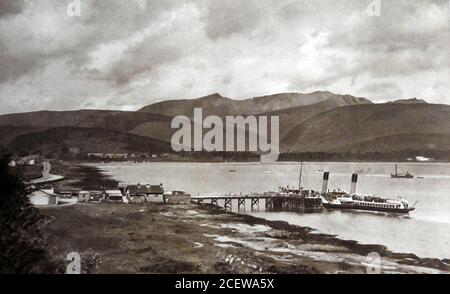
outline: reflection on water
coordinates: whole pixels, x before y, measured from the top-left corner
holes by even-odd
[[[274,220],[284,220],[294,224],[312,227],[320,232],[338,235],[342,238],[356,240],[362,243],[371,243],[382,244],[396,252],[410,252],[425,257],[450,258],[450,164],[440,163],[407,163],[399,165],[399,173],[408,171],[417,177],[413,179],[391,179],[390,174],[394,171],[395,164],[388,163],[304,163],[302,184],[307,189],[321,189],[322,171],[330,171],[329,189],[350,190],[350,177],[353,172],[358,172],[360,176],[358,181],[357,192],[392,198],[405,197],[412,205],[417,201],[416,211],[412,212],[409,217],[363,212],[352,212],[330,211],[314,214],[278,213],[254,213],[261,217]],[[98,166],[119,181],[127,183],[147,183],[156,184],[163,183],[166,189],[181,189],[194,194],[250,193],[254,192],[277,191],[278,187],[286,185],[297,186],[299,175],[299,163],[275,163],[271,164],[249,163],[111,163]]]

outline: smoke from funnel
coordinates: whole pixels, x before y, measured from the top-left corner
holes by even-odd
[[[353,174],[352,177],[351,187],[350,194],[352,194],[356,193],[356,186],[358,178],[358,174]]]
[[[324,172],[323,179],[322,193],[327,193],[328,188],[329,172]]]

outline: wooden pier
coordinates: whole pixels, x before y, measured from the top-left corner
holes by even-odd
[[[263,204],[266,212],[280,212],[284,211],[295,212],[306,212],[319,211],[323,209],[321,198],[319,197],[307,197],[295,194],[291,195],[286,195],[274,193],[275,194],[261,194],[239,195],[224,195],[218,196],[206,195],[192,196],[190,199],[198,204],[206,203],[208,202],[212,205],[219,206],[219,201],[223,202],[223,208],[226,210],[232,210],[233,206],[233,200],[237,207],[238,212],[245,211],[247,202],[250,203],[251,212],[260,210],[260,205]]]

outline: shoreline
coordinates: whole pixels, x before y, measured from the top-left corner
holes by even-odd
[[[362,243],[352,238],[346,239],[341,238],[336,235],[328,233],[324,233],[320,232],[316,229],[311,227],[292,224],[286,221],[269,220],[262,217],[254,216],[247,214],[242,214],[234,212],[229,211],[227,212],[232,213],[238,215],[242,215],[255,218],[260,219],[266,222],[280,222],[293,227],[297,227],[311,231],[317,232],[311,235],[331,237],[336,241],[347,243],[349,246],[355,244],[359,246],[370,248],[380,248],[379,252],[387,252],[391,256],[420,259],[422,260],[444,262],[444,267],[445,264],[450,265],[450,257],[441,258],[435,257],[418,256],[414,253],[410,252],[396,252],[389,249],[386,245],[374,243]],[[229,165],[238,164],[261,164],[261,162],[223,162],[215,164],[231,164]],[[97,168],[103,176],[113,179],[113,177],[106,172],[102,171],[100,167],[95,166],[96,170]],[[282,164],[295,164],[299,162],[285,161],[287,162],[282,162]],[[412,163],[437,163],[435,162],[409,162]],[[316,160],[311,162],[305,162],[308,163],[316,163]],[[281,162],[276,162],[274,164],[278,164]],[[222,207],[218,207],[219,209],[223,209]],[[176,161],[171,163],[177,163]],[[270,163],[264,163],[267,164],[272,164]],[[91,164],[88,165],[92,166]]]
[[[355,241],[342,240],[331,235],[311,233],[311,228],[292,225],[283,221],[269,221],[262,218],[225,211],[214,206],[191,204],[165,205],[158,203],[136,204],[84,203],[68,207],[49,208],[41,211],[48,219],[47,224],[44,228],[57,260],[64,262],[65,255],[69,252],[79,252],[83,260],[89,260],[83,273],[186,273],[190,274],[207,273],[231,274],[246,273],[252,274],[267,273],[367,273],[368,253],[376,252],[381,256],[380,271],[384,273],[450,273],[450,265],[442,260],[419,258],[413,254],[392,253],[385,246],[360,244]]]
[[[253,215],[237,214],[249,217],[257,224],[266,224],[275,228],[282,228],[286,230],[299,231],[306,232],[309,240],[316,242],[323,242],[327,244],[338,245],[346,247],[354,253],[366,255],[372,252],[376,252],[383,256],[396,259],[400,259],[399,262],[406,265],[422,266],[427,267],[429,266],[441,270],[450,272],[450,259],[444,259],[425,257],[420,257],[412,253],[398,253],[390,250],[387,246],[379,244],[362,244],[355,240],[348,240],[339,238],[335,235],[317,232],[316,229],[309,227],[291,224],[286,221],[278,221],[268,220],[261,217],[251,216]],[[313,233],[314,230],[318,233]]]
[[[161,205],[153,203],[145,205],[125,204],[106,204],[88,203],[67,207],[47,208],[42,212],[47,215],[57,214],[64,221],[65,213],[60,214],[58,211],[74,210],[87,210],[88,214],[92,213],[96,216],[106,213],[105,218],[109,218],[114,224],[116,211],[126,214],[131,210],[133,215],[142,210],[149,211],[162,211],[168,215],[177,214],[178,218],[169,228],[159,227],[158,234],[170,233],[173,228],[188,222],[195,226],[188,230],[203,229],[202,225],[209,226],[208,234],[228,250],[244,247],[256,254],[264,254],[257,250],[260,246],[275,249],[264,257],[277,259],[274,266],[278,268],[278,272],[288,273],[297,271],[291,267],[301,267],[304,263],[308,266],[315,265],[315,270],[305,269],[305,273],[328,272],[327,267],[333,264],[330,268],[337,272],[358,273],[364,273],[365,267],[361,266],[369,253],[376,252],[401,272],[441,271],[450,272],[450,259],[421,258],[411,253],[396,253],[389,250],[386,246],[377,244],[361,244],[354,240],[339,239],[334,235],[319,233],[312,233],[312,228],[290,224],[285,221],[272,221],[259,217],[231,212],[227,212],[207,204],[201,205],[192,204],[184,205]],[[66,180],[76,186],[81,185],[86,178],[96,181],[100,179],[102,183],[112,183],[116,182],[112,177],[102,172],[100,168],[89,165],[87,170],[79,167],[83,165],[74,166],[70,163],[63,162],[57,169],[71,166],[71,171],[66,173]],[[231,235],[215,234],[211,232],[227,224],[231,221],[251,227],[268,227],[277,233],[259,232],[248,241],[246,237]],[[188,215],[186,220],[184,214],[190,211],[196,211],[210,221],[208,225],[195,222]],[[296,260],[301,256],[300,260],[293,265],[288,261],[283,261],[279,255],[294,256]],[[75,213],[76,219],[83,218],[84,211],[80,214]],[[311,257],[318,254],[322,256],[316,261]],[[210,219],[211,214],[219,216],[216,220]],[[166,244],[162,243],[161,246],[169,246],[170,241],[166,240]],[[202,238],[198,243],[208,243]],[[312,246],[313,249],[303,250]],[[340,254],[345,257],[335,257]],[[57,238],[58,242],[65,241]],[[115,271],[106,271],[110,274]],[[151,223],[155,217],[150,218]],[[256,239],[263,238],[261,242]],[[264,246],[265,241],[270,242]],[[71,230],[68,225],[66,229]],[[323,266],[324,262],[328,266]]]
[[[415,164],[450,164],[450,161],[440,160],[422,161],[394,160],[357,160],[353,159],[345,160],[300,160],[296,161],[290,160],[280,160],[273,162],[262,162],[259,160],[236,160],[232,161],[222,160],[195,159],[189,158],[181,158],[178,160],[173,160],[175,159],[167,160],[152,159],[144,160],[91,160],[87,159],[83,160],[80,159],[76,160],[63,160],[66,162],[71,162],[75,164],[97,164],[120,163],[207,163],[240,164],[246,164],[250,163],[259,164],[278,164],[301,163],[299,162],[308,163],[375,163],[384,163],[393,164],[397,163],[408,164],[406,163]]]

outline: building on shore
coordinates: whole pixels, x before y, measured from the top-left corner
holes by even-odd
[[[56,194],[62,198],[77,198],[79,197],[79,193],[83,190],[79,188],[68,187],[64,187],[58,186],[59,187],[55,187],[54,190],[55,194]]]
[[[30,203],[35,206],[43,206],[58,205],[59,201],[59,197],[55,193],[53,188],[49,188],[51,189],[43,189],[37,190],[32,193],[29,195]]]
[[[105,200],[113,202],[123,202],[127,203],[128,201],[125,196],[124,196],[120,190],[106,190],[105,193]]]
[[[78,196],[78,202],[87,202],[89,201],[91,196],[91,192],[89,191],[79,191]]]
[[[105,197],[105,193],[103,191],[97,190],[98,191],[93,190],[95,191],[90,191],[90,197],[89,201],[97,202],[101,202]]]
[[[118,160],[125,160],[130,158],[134,158],[137,157],[133,154],[123,153],[87,153],[87,157],[93,159],[99,159]]]
[[[189,203],[191,199],[191,195],[186,193],[183,191],[170,191],[164,194],[164,202],[169,204],[188,203]]]
[[[129,185],[127,186],[125,195],[131,202],[136,203],[142,203],[159,199],[163,202],[164,189],[162,184],[158,185],[142,185],[138,183],[137,185]]]

